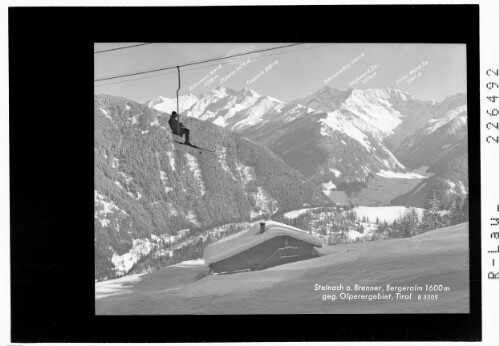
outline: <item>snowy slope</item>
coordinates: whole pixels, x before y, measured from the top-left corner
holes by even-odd
[[[410,95],[397,89],[389,88],[379,89],[353,90],[341,91],[326,86],[307,98],[294,101],[301,104],[305,103],[307,106],[319,111],[332,112],[338,118],[342,117],[360,131],[372,134],[383,138],[393,134],[395,129],[402,123],[406,115],[397,110],[395,104],[412,101]]]
[[[369,177],[383,170],[393,172],[405,172],[405,168],[385,145],[377,130],[371,133],[358,127],[349,114],[344,114],[341,110],[330,112],[314,112],[286,123],[267,124],[266,126],[249,128],[243,131],[244,135],[256,142],[264,144],[291,166],[318,184],[324,184],[325,191],[329,191],[343,183],[365,182]]]
[[[341,112],[351,116],[350,118],[354,125],[361,130],[383,138],[394,133],[394,129],[402,123],[403,114],[396,110],[391,102],[392,98],[403,100],[407,100],[407,94],[395,89],[388,89],[379,89],[353,90],[350,96],[342,103]]]
[[[362,131],[383,137],[390,150],[396,148],[402,139],[410,135],[423,126],[431,116],[433,104],[431,101],[424,101],[413,99],[409,94],[394,88],[371,89],[361,90],[350,89],[343,91],[326,86],[306,98],[300,99],[292,102],[304,105],[318,111],[329,112],[338,111],[348,118],[358,128]]]
[[[180,267],[169,267],[146,275],[96,284],[96,315],[165,315],[178,314],[182,315],[289,314],[362,314],[439,313],[469,313],[469,225],[466,223],[429,232],[410,238],[406,238],[321,247],[322,257],[286,264],[265,270],[227,275],[206,275],[208,269],[200,264]],[[380,286],[412,287],[434,282],[438,276],[438,284],[451,289],[439,295],[439,300],[422,301],[414,293],[409,300],[369,300],[363,299],[324,301],[322,295],[339,293],[334,291],[313,290],[316,284],[333,286],[348,285],[371,286],[375,283]],[[376,295],[376,292],[352,291],[356,293]],[[118,300],[112,295],[121,293]]]

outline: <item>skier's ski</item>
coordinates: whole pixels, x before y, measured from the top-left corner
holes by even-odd
[[[192,144],[188,144],[183,142],[177,141],[175,141],[173,142],[179,144],[194,148],[195,149],[200,150],[200,154],[201,152],[205,152],[214,155],[215,151],[210,149],[202,148]]]

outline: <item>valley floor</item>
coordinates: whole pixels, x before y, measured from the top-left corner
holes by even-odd
[[[320,249],[324,256],[310,260],[292,263],[261,271],[224,275],[207,275],[207,268],[201,263],[193,262],[189,264],[172,266],[149,274],[131,276],[96,284],[96,314],[101,315],[183,314],[277,314],[324,313],[328,314],[425,313],[469,313],[469,283],[468,222],[419,235],[412,238],[394,239],[329,246]],[[333,291],[318,291],[314,289],[316,284],[333,286],[342,285],[387,286],[408,286],[442,285],[450,290],[441,292],[412,292],[411,300],[349,300],[322,301],[322,294],[338,294]],[[436,300],[418,300],[417,295],[439,294]],[[349,292],[356,294],[367,292]]]
[[[331,191],[326,194],[330,200],[336,203],[345,205],[351,203],[363,206],[381,206],[390,205],[392,200],[411,191],[426,178],[420,175],[426,167],[424,167],[409,174],[407,174],[407,178],[394,176],[395,177],[387,177],[375,175],[373,180],[369,182],[367,187],[358,192],[348,195],[343,191]]]

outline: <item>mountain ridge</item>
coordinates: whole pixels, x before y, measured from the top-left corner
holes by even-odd
[[[343,184],[366,184],[372,176],[380,171],[403,172],[422,166],[405,158],[401,149],[410,146],[406,144],[433,119],[438,122],[450,111],[466,102],[466,94],[451,95],[439,103],[417,100],[407,93],[394,88],[360,89],[341,90],[325,86],[307,97],[295,100],[288,103],[266,96],[262,96],[247,88],[237,91],[223,87],[219,87],[207,93],[198,95],[198,103],[192,105],[184,110],[185,118],[192,117],[210,121],[219,126],[231,129],[254,141],[267,146],[288,164],[299,171],[316,184],[331,187]],[[399,161],[399,154],[405,159]]]

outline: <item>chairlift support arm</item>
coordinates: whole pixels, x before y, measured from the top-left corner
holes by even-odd
[[[179,93],[181,86],[180,68],[181,67],[177,66],[178,78],[178,88],[176,93],[177,109],[177,118],[178,116],[177,123],[177,133],[179,134],[180,115],[179,108]]]

